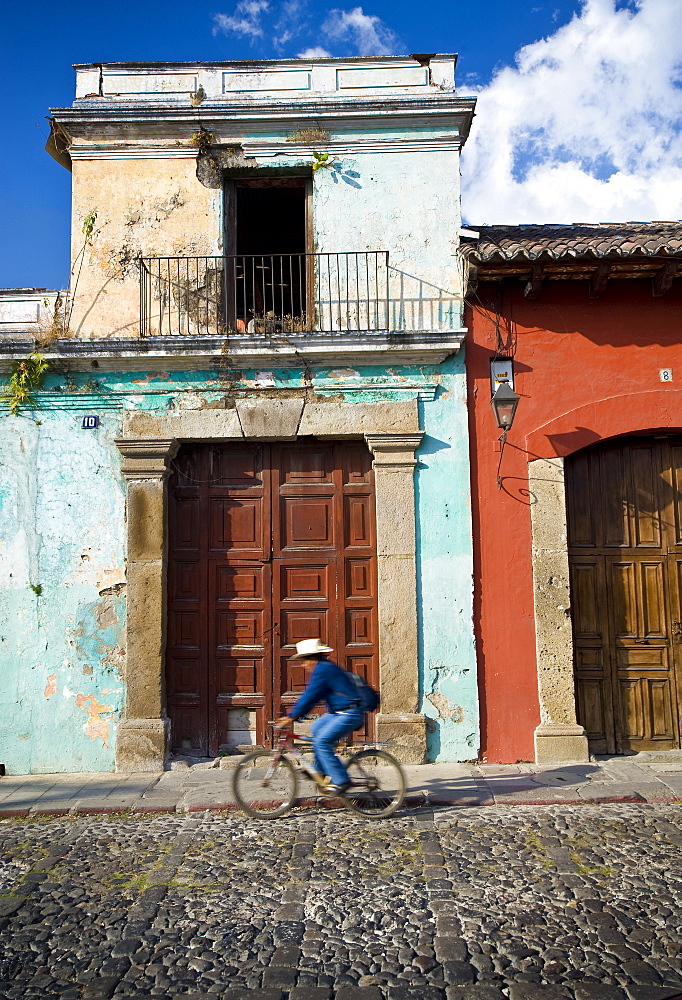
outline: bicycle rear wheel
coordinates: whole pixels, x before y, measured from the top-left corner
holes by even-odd
[[[285,758],[281,758],[276,764],[274,756],[271,752],[255,751],[243,759],[235,769],[232,781],[233,793],[238,804],[248,815],[265,819],[275,818],[284,814],[293,806],[296,798],[297,780],[294,766]]]
[[[405,794],[405,776],[399,763],[386,751],[375,749],[367,749],[352,755],[347,765],[348,774],[352,784],[342,797],[353,811],[372,818],[380,818],[392,815],[402,804]]]

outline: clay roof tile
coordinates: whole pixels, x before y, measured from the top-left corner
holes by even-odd
[[[552,225],[484,226],[479,227],[472,224],[471,228],[479,233],[478,238],[463,235],[461,246],[464,253],[473,263],[500,262],[518,260],[558,260],[562,258],[591,258],[645,256],[660,256],[674,257],[682,254],[682,222],[667,222]]]

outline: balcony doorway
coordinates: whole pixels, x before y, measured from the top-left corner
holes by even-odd
[[[314,308],[309,300],[313,284],[310,250],[310,207],[312,183],[308,177],[231,179],[226,183],[226,260],[225,267],[228,326],[237,332],[260,333],[297,332],[313,328]]]

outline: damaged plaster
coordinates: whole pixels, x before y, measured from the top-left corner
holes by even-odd
[[[109,770],[113,767],[113,734],[122,703],[125,656],[125,575],[123,541],[124,500],[117,453],[112,441],[119,428],[119,417],[105,416],[96,432],[82,431],[78,415],[44,412],[39,426],[27,417],[4,417],[0,425],[0,493],[6,498],[0,507],[0,638],[13,655],[4,659],[3,684],[0,688],[0,756],[10,773]]]

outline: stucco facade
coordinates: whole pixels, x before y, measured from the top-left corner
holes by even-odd
[[[587,760],[596,749],[579,717],[576,636],[583,642],[569,568],[566,461],[614,442],[675,440],[681,429],[679,376],[681,357],[677,325],[682,293],[677,275],[681,248],[679,224],[632,224],[609,226],[482,227],[465,252],[472,269],[466,313],[475,554],[475,620],[481,688],[481,756],[492,762]],[[615,625],[615,639],[602,638],[600,622],[583,644],[622,663],[627,645],[640,650],[660,649],[674,661],[678,640],[664,629],[654,637],[642,621],[628,630]],[[505,357],[520,401],[503,449],[491,407],[491,359]],[[607,488],[617,517],[632,516],[631,504],[615,479]],[[613,574],[634,562],[621,541],[614,543],[609,565]],[[651,485],[634,470],[631,489],[647,496]],[[599,519],[598,496],[585,498],[586,513]],[[607,587],[592,602],[596,614],[605,614]],[[608,610],[612,622],[625,614],[621,605]],[[637,618],[648,616],[639,596]],[[656,553],[651,547],[646,567],[653,566]],[[637,680],[628,675],[621,682],[633,688]],[[663,602],[674,619],[674,604]]]
[[[7,670],[2,692],[0,756],[10,772],[159,768],[167,759],[170,738],[166,700],[168,475],[179,447],[207,442],[363,441],[372,455],[375,482],[379,660],[382,703],[377,730],[407,761],[472,759],[478,752],[478,704],[472,628],[472,560],[459,237],[459,156],[474,106],[454,92],[454,57],[407,58],[205,66],[79,66],[75,105],[54,112],[53,153],[73,171],[72,280],[50,322],[14,300],[12,324],[0,329],[4,370],[40,345],[50,367],[30,406],[1,414],[2,637]],[[180,315],[175,283],[166,295],[151,281],[151,312],[141,312],[140,261],[235,259],[229,185],[282,186],[305,186],[306,264],[318,298],[317,325],[266,312],[252,320],[215,320],[217,296],[202,328],[193,305],[208,286],[181,286],[193,327],[179,335],[164,324]],[[325,295],[345,302],[325,329],[319,303]],[[332,294],[320,263],[333,257],[336,270]],[[82,426],[86,416],[98,416],[98,427]],[[326,152],[328,165],[312,169]]]

